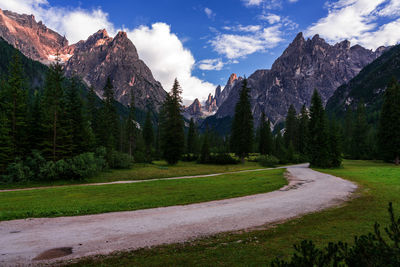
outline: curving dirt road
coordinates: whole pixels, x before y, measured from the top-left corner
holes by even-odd
[[[336,177],[311,170],[305,165],[299,165],[286,168],[288,172],[289,185],[277,191],[245,197],[180,206],[176,206],[126,212],[119,212],[84,216],[19,220],[0,222],[0,265],[25,265],[49,262],[48,258],[73,253],[63,257],[50,260],[63,260],[97,254],[105,254],[119,250],[134,249],[168,243],[180,242],[207,235],[259,226],[266,224],[285,220],[340,204],[344,201],[356,190],[357,186],[350,182]],[[63,248],[51,251],[47,251],[56,248]],[[47,259],[46,261],[37,259]]]

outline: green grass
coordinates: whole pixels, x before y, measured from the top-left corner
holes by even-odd
[[[106,212],[134,210],[202,202],[213,200],[230,198],[273,191],[278,189],[287,184],[286,180],[283,175],[284,169],[228,174],[212,177],[188,179],[151,181],[140,183],[106,185],[100,186],[70,186],[54,188],[22,191],[0,192],[0,220],[6,220],[35,217],[46,217],[69,216],[102,213]]]
[[[100,173],[90,178],[80,181],[54,181],[34,182],[30,182],[14,184],[0,184],[0,189],[7,189],[24,188],[46,186],[52,186],[67,185],[87,183],[110,182],[124,180],[142,180],[173,177],[198,175],[246,170],[262,168],[257,162],[246,162],[245,164],[229,165],[220,165],[198,164],[195,162],[179,162],[178,164],[171,166],[164,161],[156,161],[151,164],[142,164],[138,163],[133,165],[132,169],[112,170]]]
[[[352,242],[355,235],[365,234],[372,231],[374,222],[378,221],[383,225],[388,224],[387,205],[389,201],[393,202],[396,214],[400,216],[400,168],[392,165],[377,162],[357,161],[345,161],[343,169],[319,170],[334,175],[359,183],[360,187],[357,193],[359,197],[350,201],[345,205],[305,216],[268,229],[222,234],[184,244],[177,244],[160,246],[153,249],[143,249],[131,252],[116,253],[110,256],[100,256],[79,261],[76,265],[83,266],[268,266],[271,260],[276,257],[285,258],[293,253],[293,244],[305,239],[312,239],[319,246],[324,246],[330,241],[343,241]]]

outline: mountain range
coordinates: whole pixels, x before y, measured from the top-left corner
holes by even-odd
[[[263,111],[274,125],[283,120],[290,105],[293,104],[298,112],[303,104],[309,106],[314,88],[318,90],[325,104],[339,86],[348,82],[359,73],[361,69],[379,57],[387,48],[381,47],[374,51],[366,49],[358,45],[353,46],[346,40],[331,46],[317,35],[310,39],[305,39],[300,32],[279,58],[275,61],[270,69],[258,70],[248,77],[248,86],[251,90],[250,95],[254,119],[257,124]],[[233,117],[235,106],[242,83],[238,82],[233,87],[226,98],[221,104],[213,119],[209,118],[206,124],[211,124],[210,120],[214,122],[227,117]]]
[[[345,106],[359,101],[356,96],[364,94],[380,95],[386,86],[377,80],[373,84],[379,84],[378,88],[364,90],[360,83],[364,84],[372,77],[368,74],[377,67],[371,67],[361,70],[372,62],[379,61],[375,65],[382,68],[392,62],[393,54],[385,53],[386,60],[381,55],[389,48],[380,47],[374,51],[356,45],[352,46],[347,40],[331,45],[317,35],[312,38],[305,39],[302,33],[299,33],[270,68],[257,70],[248,77],[248,85],[251,89],[250,94],[252,110],[257,125],[263,111],[274,125],[282,122],[291,103],[299,111],[302,105],[309,105],[313,90],[317,89],[328,109],[337,113]],[[120,32],[114,37],[110,37],[105,29],[99,30],[87,39],[71,45],[65,37],[47,27],[41,22],[36,22],[34,15],[19,14],[0,9],[0,37],[19,50],[30,59],[50,65],[58,56],[64,65],[67,77],[78,75],[89,86],[93,86],[98,96],[102,97],[102,90],[108,76],[112,79],[116,99],[125,106],[129,105],[132,91],[135,98],[135,105],[140,109],[159,109],[165,98],[166,93],[161,84],[154,79],[151,71],[139,57],[134,44],[130,41],[125,32]],[[193,118],[201,123],[217,128],[222,125],[229,128],[229,122],[233,116],[243,78],[232,73],[224,87],[218,86],[213,94],[209,94],[204,103],[198,99],[184,109],[184,116],[188,119]],[[364,95],[363,100],[374,102],[373,97],[370,99]],[[360,73],[362,79],[355,77]]]
[[[98,96],[102,97],[104,84],[109,76],[114,85],[115,97],[119,102],[125,105],[129,105],[132,91],[135,98],[135,105],[141,109],[154,108],[158,110],[165,98],[166,93],[161,84],[155,80],[150,70],[143,61],[139,59],[136,48],[128,38],[125,32],[120,32],[113,38],[109,36],[105,30],[100,30],[84,41],[69,45],[68,40],[56,32],[48,28],[41,22],[36,22],[34,15],[21,14],[0,10],[0,36],[28,57],[46,64],[53,62],[58,55],[65,65],[66,75],[70,77],[76,75],[83,79],[89,86],[93,86]]]

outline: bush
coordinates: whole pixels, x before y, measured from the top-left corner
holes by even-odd
[[[199,163],[204,164],[208,164],[225,165],[238,164],[240,161],[229,154],[225,153],[222,153],[218,154],[211,154],[208,159],[207,161],[203,161],[199,160]]]
[[[271,264],[271,266],[281,267],[296,266],[400,266],[400,216],[396,221],[393,210],[392,203],[389,203],[389,208],[388,210],[391,223],[390,226],[385,228],[386,238],[382,237],[379,224],[375,222],[374,232],[359,237],[355,237],[355,243],[351,246],[345,242],[330,243],[323,249],[318,249],[312,241],[303,240],[300,245],[293,245],[296,251],[293,255],[290,261],[284,261],[276,258]]]
[[[133,156],[134,162],[139,163],[147,163],[148,161],[146,159],[146,155],[143,151],[137,150],[139,151],[135,151]]]
[[[280,162],[280,160],[274,156],[272,155],[261,155],[263,156],[259,156],[258,159],[259,164],[264,167],[276,167]]]
[[[198,155],[190,153],[186,154],[183,155],[181,160],[185,162],[190,162],[197,161],[199,157],[198,156]]]
[[[103,153],[100,149],[97,153],[85,153],[72,158],[58,161],[57,162],[47,161],[43,158],[39,152],[33,151],[31,156],[30,156],[24,161],[18,160],[8,166],[6,175],[3,175],[1,180],[5,183],[13,183],[33,181],[41,181],[45,180],[49,181],[62,180],[81,180],[91,176],[103,170],[107,165],[103,156],[99,156]]]
[[[116,151],[113,151],[111,157],[111,162],[109,162],[109,167],[115,169],[127,169],[131,168],[134,160],[133,159],[130,155]]]

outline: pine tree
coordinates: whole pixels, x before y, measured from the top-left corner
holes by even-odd
[[[265,114],[266,113],[262,112],[260,124],[259,129],[259,151],[261,155],[263,155],[272,154],[272,150],[273,144],[272,135],[270,127],[270,123],[269,120],[266,120]]]
[[[0,110],[0,174],[4,172],[9,162],[10,162],[14,159],[9,155],[12,153],[13,148],[10,136],[10,129],[8,126],[9,122],[8,124],[7,118],[4,113]]]
[[[400,165],[400,86],[397,79],[393,78],[389,84],[384,95],[384,100],[383,105],[381,111],[378,136],[380,150],[382,158],[388,161],[394,161],[396,165]]]
[[[190,120],[188,132],[187,143],[187,152],[190,153],[195,153],[196,139],[197,139],[196,132],[196,127],[193,118],[190,119]]]
[[[98,132],[99,118],[98,113],[99,113],[98,109],[96,105],[96,94],[92,85],[89,89],[87,97],[87,105],[86,103],[87,111],[87,118],[89,122],[90,128],[92,132],[96,139],[96,143],[98,143],[99,142],[98,137]]]
[[[66,135],[62,116],[64,104],[63,100],[64,98],[64,89],[63,82],[64,78],[63,73],[63,69],[58,60],[55,64],[51,65],[46,77],[46,82],[44,90],[44,105],[45,116],[43,125],[46,135],[43,145],[45,156],[54,161],[58,160],[65,156],[66,152],[63,146],[63,140],[65,135]]]
[[[330,167],[329,154],[329,138],[327,121],[325,111],[323,107],[321,98],[317,90],[315,90],[312,96],[311,103],[310,112],[310,116],[309,131],[310,135],[308,147],[309,147],[309,154],[310,162],[311,166],[315,167],[319,167],[326,168]]]
[[[153,126],[152,124],[150,111],[148,111],[146,117],[145,123],[143,129],[143,138],[145,143],[146,155],[147,161],[150,162],[152,161],[152,146],[154,141],[154,137]]]
[[[210,150],[209,137],[208,126],[205,133],[204,132],[203,140],[200,157],[200,162],[203,163],[208,163],[210,158]]]
[[[135,102],[133,90],[131,90],[131,99],[129,107],[129,112],[126,124],[126,134],[128,142],[128,152],[132,157],[136,148],[137,130],[137,124],[135,120]]]
[[[11,157],[23,156],[28,151],[27,122],[27,91],[25,87],[25,83],[23,70],[18,53],[16,52],[13,56],[10,64],[8,80],[6,87],[6,109],[5,109],[9,124],[12,146]]]
[[[29,146],[31,150],[43,150],[42,146],[45,139],[46,133],[43,127],[44,121],[45,116],[43,106],[43,98],[39,91],[36,90],[33,95],[33,102],[30,109],[28,126],[29,130]]]
[[[78,82],[76,77],[73,77],[71,83],[66,89],[66,104],[65,109],[66,115],[68,122],[68,126],[72,141],[70,149],[71,153],[71,157],[88,151],[88,126],[83,113],[83,103],[81,98],[79,94]]]
[[[297,149],[301,155],[306,155],[308,150],[309,134],[309,117],[306,106],[304,105],[303,105],[301,110],[299,122],[298,135],[298,145]]]
[[[162,130],[162,145],[164,157],[169,164],[176,164],[180,158],[183,152],[184,144],[184,125],[183,118],[181,114],[182,106],[182,100],[181,95],[182,91],[177,79],[175,79],[173,87],[170,93],[167,94],[163,109]]]
[[[291,143],[293,147],[297,147],[297,139],[298,135],[297,130],[298,129],[297,114],[295,109],[293,105],[290,105],[286,118],[285,123],[285,131],[284,135],[285,145],[288,148],[290,144]]]
[[[330,126],[329,129],[329,143],[330,167],[340,167],[342,162],[341,143],[340,131],[335,120],[331,120]]]
[[[345,155],[349,155],[348,156],[352,154],[352,140],[354,128],[354,123],[353,112],[351,108],[352,107],[348,107],[345,117],[343,133],[343,147]]]
[[[117,113],[115,103],[113,87],[110,77],[108,77],[104,89],[104,102],[102,116],[102,123],[101,127],[103,144],[106,148],[107,152],[107,161],[111,164],[111,156],[113,151],[118,147],[119,133],[119,129],[120,127]]]
[[[247,87],[247,79],[244,79],[240,93],[240,98],[236,105],[234,117],[232,125],[231,134],[231,143],[232,149],[238,157],[240,157],[242,163],[244,163],[244,159],[252,149],[253,142],[254,136],[254,132],[253,119],[249,97],[250,88]]]
[[[366,159],[369,157],[368,152],[367,140],[368,136],[369,128],[366,117],[366,113],[365,108],[363,102],[360,102],[357,108],[353,132],[351,143],[351,157],[354,159]]]
[[[281,163],[286,163],[286,159],[287,153],[284,143],[284,139],[282,136],[280,131],[279,131],[276,136],[274,142],[274,155],[279,159]]]

